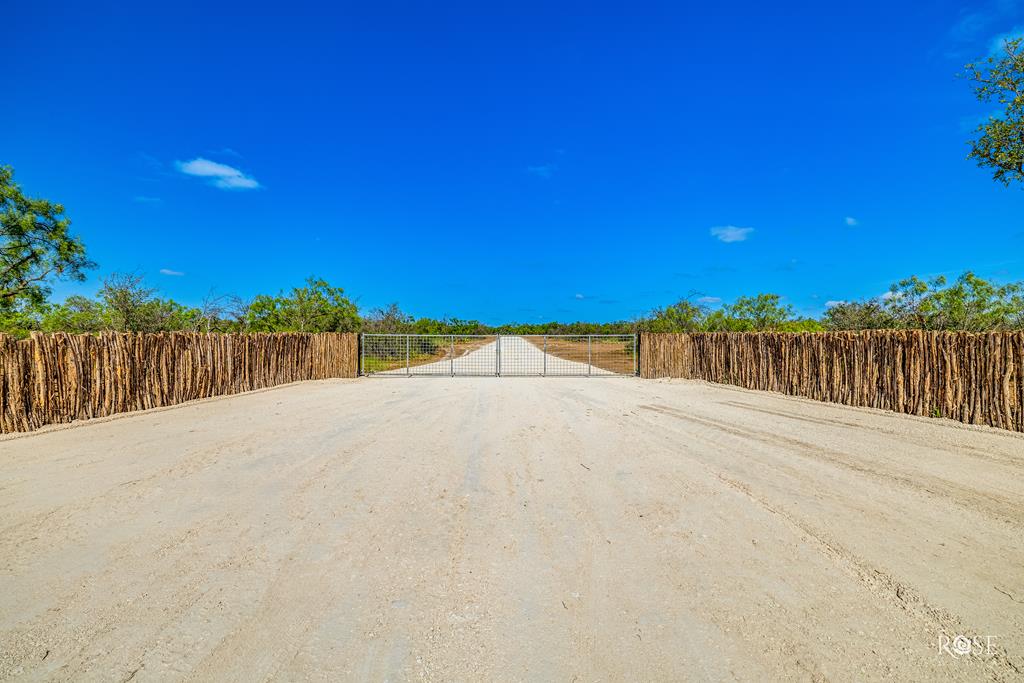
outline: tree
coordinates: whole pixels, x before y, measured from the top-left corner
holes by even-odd
[[[208,333],[229,331],[232,326],[232,322],[229,316],[232,316],[238,305],[238,297],[231,295],[219,295],[212,289],[204,298],[196,316],[196,330]]]
[[[702,307],[693,303],[687,299],[682,299],[677,302],[666,307],[652,311],[648,319],[643,322],[643,327],[646,331],[655,332],[696,332],[702,327],[707,311]]]
[[[409,333],[415,321],[413,317],[400,309],[397,303],[391,303],[385,308],[375,308],[363,319],[363,328],[366,332],[375,333]],[[433,330],[429,333],[440,333]]]
[[[999,116],[990,116],[987,122],[978,127],[979,137],[971,142],[971,151],[968,157],[976,160],[979,166],[992,169],[994,179],[1008,185],[1013,181],[1024,182],[1024,50],[1021,37],[1004,41],[1003,55],[991,56],[983,62],[966,64],[966,77],[973,82],[974,92],[979,100],[987,103],[995,101],[1004,109]]]
[[[781,297],[776,294],[766,294],[762,293],[752,297],[739,297],[733,304],[725,306],[722,311],[725,323],[723,330],[733,331],[778,330],[782,329],[784,325],[794,317],[791,305],[781,303]]]
[[[105,279],[98,295],[108,314],[110,327],[120,331],[140,331],[147,326],[147,306],[151,301],[156,290],[145,286],[142,276],[134,273],[128,274],[113,273]]]
[[[968,270],[949,286],[944,275],[926,281],[914,276],[894,284],[886,301],[887,308],[901,327],[931,330],[993,331],[1018,328],[1024,315],[1024,285],[1016,282],[1000,286],[978,277]]]
[[[18,338],[28,337],[31,332],[42,329],[42,319],[49,308],[48,304],[39,304],[23,300],[11,306],[0,307],[0,333],[12,335]]]
[[[877,299],[871,299],[863,301],[839,302],[832,305],[827,308],[822,320],[825,327],[830,330],[849,330],[892,329],[898,327],[896,320],[886,307],[884,301]]]
[[[353,332],[359,330],[360,322],[357,305],[346,297],[342,288],[332,286],[325,280],[309,277],[305,287],[293,288],[289,303],[288,314],[295,329],[301,332]]]
[[[13,170],[9,167],[0,167],[0,308],[10,308],[22,299],[38,304],[44,303],[50,291],[48,284],[51,280],[61,278],[82,281],[85,277],[83,271],[95,266],[87,257],[83,242],[69,233],[70,220],[64,216],[64,206],[44,200],[26,197],[13,181]]]
[[[106,278],[98,294],[99,299],[105,311],[107,328],[120,331],[153,332],[198,329],[202,313],[197,309],[187,307],[172,300],[155,297],[156,289],[147,287],[142,276],[137,274],[115,274]]]
[[[283,293],[277,296],[262,295],[255,297],[248,307],[245,320],[247,328],[253,331],[280,332],[353,332],[359,330],[360,322],[357,306],[345,296],[342,288],[332,286],[326,281],[312,277],[307,279],[305,287],[294,288],[287,296]]]
[[[238,295],[229,295],[224,304],[224,311],[225,321],[228,328],[233,331],[246,332],[252,331],[250,328],[250,311],[253,300],[247,300]]]
[[[42,329],[48,332],[93,333],[111,328],[111,324],[107,311],[102,303],[82,296],[70,296],[61,304],[51,306],[44,314],[42,320]]]

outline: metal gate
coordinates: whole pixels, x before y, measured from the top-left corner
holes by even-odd
[[[638,375],[637,335],[425,335],[403,334],[361,334],[360,339],[360,371],[361,375],[388,376],[630,376]]]

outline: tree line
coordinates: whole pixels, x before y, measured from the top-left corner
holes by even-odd
[[[958,330],[980,332],[1024,329],[1024,283],[996,284],[967,271],[951,282],[945,276],[923,279],[913,276],[893,284],[884,295],[860,300],[831,302],[819,319],[796,316],[793,311],[777,294],[762,294],[752,297],[740,297],[735,302],[714,309],[694,303],[691,297],[655,311],[639,321],[639,328],[657,332],[780,331],[787,332],[886,329]]]
[[[274,295],[259,295],[247,300],[233,295],[210,295],[198,306],[188,306],[162,296],[138,274],[115,274],[106,278],[95,297],[71,296],[59,303],[24,297],[0,309],[0,332],[24,337],[33,331],[83,333],[107,331],[157,332],[168,331],[224,332],[348,332],[457,335],[524,334],[624,334],[639,332],[731,332],[764,331],[802,332],[877,329],[903,329],[993,331],[1024,329],[1024,283],[998,285],[967,272],[951,282],[942,277],[924,280],[914,276],[894,284],[885,295],[864,300],[832,303],[820,318],[801,317],[776,293],[737,298],[734,302],[715,307],[704,305],[693,295],[634,319],[600,323],[578,321],[489,325],[476,320],[416,318],[395,304],[362,312],[341,288],[312,276],[301,285]]]
[[[767,293],[741,297],[720,307],[708,307],[692,296],[629,321],[489,325],[473,320],[414,318],[395,304],[363,314],[342,289],[316,277],[287,291],[245,299],[235,296],[208,296],[200,306],[188,306],[163,297],[138,274],[112,274],[104,280],[96,297],[71,296],[59,304],[49,300],[53,280],[83,281],[95,265],[87,256],[83,241],[70,233],[70,222],[60,204],[26,196],[15,182],[12,168],[0,166],[0,332],[23,336],[35,331],[97,332],[107,330],[150,332],[185,330],[213,332],[294,332],[355,331],[430,334],[600,334],[641,331],[670,332],[774,330],[787,331],[906,329],[987,331],[1024,328],[1022,282],[999,285],[967,272],[950,283],[943,276],[926,280],[914,276],[894,284],[885,296],[832,304],[819,319],[798,316],[779,294]],[[968,157],[992,172],[994,180],[1007,185],[1024,182],[1024,42],[1016,38],[1005,40],[1001,52],[967,65],[962,76],[970,82],[978,101],[997,104],[1002,108],[978,127]]]

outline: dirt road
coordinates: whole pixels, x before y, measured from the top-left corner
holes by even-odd
[[[480,379],[435,380],[372,379],[308,383],[0,442],[0,676],[32,679],[373,680],[876,680],[1018,680],[1024,670],[1024,436],[695,383],[610,379]],[[969,654],[958,656],[960,634],[976,638]]]
[[[588,349],[585,337],[577,337],[570,341],[557,337],[552,337],[551,345],[559,349],[559,354],[546,352],[543,347],[543,338],[538,336],[528,337],[513,335],[502,335],[500,343],[491,341],[460,355],[430,363],[414,364],[407,368],[403,365],[378,372],[383,375],[429,375],[484,376],[498,374],[505,376],[583,376],[625,374],[633,374],[632,360],[624,351],[624,341],[609,351],[609,345],[597,342],[598,357],[594,363],[588,362]],[[617,366],[614,373],[602,367],[598,363],[609,364],[609,360]],[[397,337],[397,349],[401,349],[402,337]]]

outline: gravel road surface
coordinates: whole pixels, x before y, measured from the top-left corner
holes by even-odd
[[[1021,680],[1024,669],[1024,436],[687,381],[647,381],[631,378],[460,378],[444,380],[365,379],[312,382],[0,441],[0,678],[87,680],[630,680]]]

